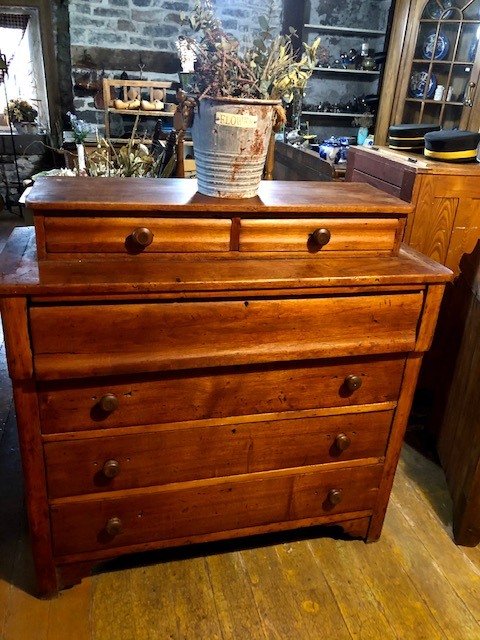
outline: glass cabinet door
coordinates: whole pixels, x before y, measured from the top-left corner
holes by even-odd
[[[478,43],[480,36],[480,0],[428,0],[421,16],[411,67],[409,71],[409,80],[402,119],[403,123],[426,123],[439,124],[445,129],[464,129],[468,128],[474,106],[477,87],[479,51]]]

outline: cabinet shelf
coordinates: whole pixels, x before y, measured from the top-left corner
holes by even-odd
[[[314,116],[331,117],[352,118],[359,117],[364,114],[359,113],[341,112],[335,112],[313,111],[302,111],[302,115]]]
[[[432,3],[423,1],[405,0],[395,17],[391,32],[393,39],[390,44],[385,74],[389,89],[380,102],[379,115],[381,130],[375,140],[377,145],[386,145],[388,138],[388,126],[395,123],[434,124],[448,130],[457,129],[471,131],[480,131],[480,95],[478,91],[480,51],[476,45],[480,24],[480,0],[474,0],[462,3],[442,3],[445,8],[452,6],[452,12],[448,19],[431,16]],[[435,86],[444,86],[441,100],[433,100]],[[448,47],[440,48],[437,35],[442,32],[448,41]],[[413,81],[418,81],[419,92],[412,90]],[[418,71],[425,72],[424,76],[413,77]],[[428,77],[430,90],[425,87]],[[450,91],[451,100],[445,100]],[[442,2],[437,2],[439,9]],[[407,24],[404,18],[408,15]]]
[[[352,36],[359,35],[368,35],[373,37],[378,36],[376,37],[384,36],[386,32],[384,31],[358,28],[354,28],[337,26],[328,25],[312,24],[309,23],[304,25],[305,30],[306,29],[325,32],[337,33],[341,33]]]
[[[426,99],[408,98],[407,96],[406,101],[407,102],[422,104],[422,103],[429,104],[435,104],[440,105],[442,104],[455,106],[459,106],[464,107],[464,102],[450,101],[440,100]]]
[[[117,109],[109,107],[108,110],[109,113],[115,113],[123,115],[139,115],[143,117],[161,117],[165,116],[169,117],[173,117],[174,112],[160,111],[155,110],[153,111],[148,111],[137,109]]]
[[[434,60],[419,58],[414,58],[412,61],[413,63],[427,65],[431,63],[436,66],[441,65],[450,65],[473,67],[473,62],[467,61],[452,61],[447,59],[443,60]]]
[[[465,24],[471,24],[478,25],[478,20],[466,19],[461,19],[457,18],[455,19],[450,19],[448,20],[444,19],[440,20],[434,19],[422,19],[418,22],[421,24],[432,24],[436,26],[438,23],[445,24],[456,24],[460,23]]]
[[[388,6],[395,0],[385,0],[379,13],[377,0],[367,0],[358,11],[352,11],[349,4],[341,4],[335,12],[335,24],[325,24],[332,10],[330,0],[320,0],[314,3],[304,1],[305,7],[302,41],[311,42],[318,34],[322,38],[319,57],[308,85],[303,105],[305,109],[300,113],[303,121],[310,119],[314,132],[322,139],[332,136],[341,137],[350,133],[356,126],[352,122],[364,114],[356,111],[364,109],[354,96],[371,97],[380,93],[383,76],[383,65],[386,54],[372,52],[385,52],[388,44],[387,38],[390,10]],[[375,114],[378,101],[372,102],[370,107],[372,111],[371,126],[372,132],[375,126]],[[362,54],[368,56],[368,61],[363,65]],[[374,65],[372,57],[377,55],[378,63]],[[339,108],[336,112],[322,109],[330,109]]]
[[[367,70],[347,69],[341,68],[319,67],[314,67],[314,71],[320,72],[335,73],[341,73],[348,74],[378,76],[381,72],[377,70]]]

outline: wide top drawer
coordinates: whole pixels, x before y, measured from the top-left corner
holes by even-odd
[[[323,296],[301,299],[261,299],[227,300],[101,304],[60,304],[32,306],[30,310],[30,326],[35,373],[38,379],[53,379],[219,366],[312,359],[326,357],[408,352],[415,348],[418,321],[423,307],[423,291],[409,293],[372,295]]]

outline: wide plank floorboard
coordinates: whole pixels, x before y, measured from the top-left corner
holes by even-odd
[[[404,445],[381,540],[370,545],[324,529],[205,545],[187,549],[141,554],[113,561],[75,587],[63,591],[55,600],[40,600],[34,596],[32,564],[24,507],[22,478],[10,384],[7,376],[3,338],[0,330],[0,640],[291,640],[397,640],[480,640],[480,548],[460,548],[452,541],[451,504],[442,469],[409,446]]]

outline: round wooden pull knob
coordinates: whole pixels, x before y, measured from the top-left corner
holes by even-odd
[[[343,451],[349,448],[351,444],[351,440],[345,433],[341,433],[336,436],[335,440],[335,444],[338,450]]]
[[[121,520],[117,517],[112,517],[107,521],[105,529],[110,536],[115,536],[123,533],[123,525]]]
[[[311,238],[315,245],[319,247],[325,246],[330,240],[331,234],[329,230],[325,228],[320,228],[315,230],[312,234]]]
[[[362,379],[360,376],[353,374],[349,374],[345,379],[345,385],[350,392],[356,391],[358,389],[362,386]]]
[[[112,412],[117,409],[119,405],[118,398],[113,394],[110,393],[103,396],[100,399],[98,403],[101,409],[106,412]]]
[[[340,489],[331,489],[328,493],[327,497],[329,502],[333,505],[336,505],[342,502],[343,496],[342,490]]]
[[[110,459],[105,462],[103,466],[102,471],[105,477],[109,478],[113,478],[119,475],[121,470],[120,463],[114,459]]]
[[[131,235],[132,241],[137,247],[144,248],[148,247],[152,243],[154,235],[153,235],[152,231],[145,227],[139,227],[134,230]]]

